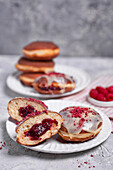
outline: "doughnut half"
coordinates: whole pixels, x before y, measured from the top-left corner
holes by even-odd
[[[35,41],[37,42],[33,42],[29,44],[23,48],[23,52],[25,56],[26,57],[32,60],[50,60],[56,57],[59,53],[59,47],[55,44],[53,42],[43,41]]]
[[[52,111],[47,111],[45,114],[44,112],[39,115],[33,116],[35,117],[31,117],[27,119],[26,119],[21,123],[19,125],[16,129],[17,135],[17,141],[19,144],[26,145],[35,145],[45,140],[46,139],[50,138],[57,133],[60,128],[63,121],[63,120],[60,114],[57,113]]]
[[[30,60],[24,57],[21,57],[16,65],[15,65],[18,70],[24,72],[41,72],[46,73],[53,72],[54,70],[54,62],[52,61],[36,61]]]
[[[71,91],[75,88],[75,83],[74,79],[70,76],[60,73],[59,73],[53,72],[55,73],[51,73],[43,75],[39,77],[34,81],[33,85],[34,89],[40,93],[45,94],[58,94],[65,93]]]
[[[14,119],[20,122],[21,121],[27,116],[33,113],[38,114],[40,114],[43,110],[47,110],[48,108],[42,101],[30,98],[24,98],[18,97],[20,98],[15,98],[9,101],[7,108],[8,110],[9,115]]]
[[[33,86],[33,83],[36,78],[44,74],[45,73],[33,73],[29,72],[31,73],[21,73],[19,76],[19,78],[24,85],[29,86]]]

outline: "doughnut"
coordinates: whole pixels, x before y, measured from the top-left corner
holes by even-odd
[[[56,57],[59,53],[59,47],[55,44],[53,42],[39,41],[35,41],[37,42],[33,42],[29,44],[23,48],[23,52],[25,56],[26,57],[33,60],[50,60]]]
[[[44,74],[45,73],[33,73],[29,72],[31,73],[21,73],[19,76],[20,81],[25,85],[29,86],[33,86],[33,83],[36,78]]]
[[[9,101],[8,106],[7,105],[8,112],[11,117],[12,118],[18,121],[19,122],[21,121],[28,116],[33,113],[39,114],[43,111],[48,109],[48,108],[42,101],[30,98],[26,98],[25,96],[25,98],[19,97],[20,98],[15,98]]]
[[[99,113],[94,110],[95,109],[85,107],[75,106],[70,106],[72,107],[67,107],[62,110],[59,112],[63,119],[63,123],[60,130],[58,134],[62,137],[61,138],[67,141],[82,142],[86,141],[93,138],[101,131],[102,127],[103,120],[102,119]]]
[[[24,57],[21,57],[16,65],[15,65],[18,70],[24,72],[41,72],[46,73],[53,72],[54,70],[54,62],[52,61],[36,61],[30,60]]]
[[[72,77],[65,74],[59,73],[53,72],[55,73],[49,73],[41,76],[36,79],[33,84],[34,89],[40,93],[45,94],[56,94],[65,93],[71,91],[75,88],[75,82],[73,78]]]
[[[16,139],[17,143],[24,145],[29,145],[27,146],[34,145],[38,144],[46,139],[50,138],[57,133],[60,128],[63,121],[62,117],[58,113],[51,111],[47,111],[38,115],[32,116],[26,119],[18,125],[16,129],[17,137]]]

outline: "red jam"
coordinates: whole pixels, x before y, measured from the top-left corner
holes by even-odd
[[[45,91],[54,90],[61,90],[61,88],[60,87],[50,86],[47,87],[45,86],[41,87],[40,88],[40,89]]]
[[[38,112],[36,111],[38,110],[34,110],[36,109],[32,106],[29,105],[25,107],[20,107],[19,110],[19,114],[21,117],[25,117],[29,114],[33,112],[34,113]]]
[[[34,124],[30,130],[26,132],[25,131],[25,136],[28,137],[28,136],[31,137],[31,140],[39,140],[40,139],[40,135],[41,136],[47,132],[49,130],[50,130],[53,123],[57,125],[58,123],[55,118],[54,120],[51,119],[45,119],[41,122],[43,123],[35,124]]]
[[[33,117],[42,113],[47,113],[49,111],[45,110],[42,110],[44,111],[38,111],[35,113],[33,112],[24,117],[20,122],[17,123],[19,123],[23,121],[28,118]]]

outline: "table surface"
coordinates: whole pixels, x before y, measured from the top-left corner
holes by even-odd
[[[9,116],[7,112],[7,104],[10,99],[20,96],[20,95],[10,90],[6,85],[6,80],[7,76],[16,70],[14,66],[17,61],[19,58],[19,56],[2,56],[1,54],[0,59],[0,114],[0,169],[3,170],[21,170],[19,169],[26,170],[54,170],[58,170],[62,169],[69,170],[81,169],[82,170],[87,169],[112,170],[113,168],[113,134],[110,135],[110,136],[105,142],[98,146],[92,149],[85,151],[77,153],[67,154],[50,154],[33,151],[23,147],[12,140],[8,135],[6,129],[6,121]],[[92,79],[95,79],[97,76],[105,74],[106,75],[113,75],[113,59],[111,58],[94,57],[92,58],[83,57],[79,58],[61,57],[59,56],[55,61],[56,63],[66,65],[73,66],[77,68],[82,69],[86,71],[90,74]],[[4,144],[5,141],[5,146]]]

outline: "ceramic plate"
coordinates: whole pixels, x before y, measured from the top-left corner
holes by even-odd
[[[106,107],[112,107],[113,105],[113,101],[105,102],[94,99],[92,97],[88,96],[88,101],[93,104],[97,106]]]
[[[65,142],[57,135],[56,135],[40,144],[36,146],[28,147],[23,145],[21,146],[26,147],[32,150],[44,152],[49,153],[69,153],[77,152],[86,150],[94,147],[100,144],[106,140],[109,136],[111,132],[111,124],[109,119],[106,115],[102,113],[98,110],[93,107],[97,112],[99,112],[103,120],[103,124],[102,129],[98,135],[93,139],[90,140],[83,143],[71,143]],[[47,101],[44,101],[47,106],[48,104],[49,110],[57,111],[58,112],[62,109],[68,106],[82,106],[89,107],[88,105],[84,105],[80,103],[67,100],[51,100]],[[16,124],[9,118],[6,123],[6,128],[9,135],[16,143],[16,131],[15,133]]]
[[[58,72],[70,75],[71,77],[72,75],[76,82],[76,87],[73,91],[66,93],[62,94],[58,94],[52,95],[41,94],[35,91],[32,87],[28,87],[22,84],[19,79],[19,74],[21,73],[17,72],[16,72],[8,76],[7,81],[6,81],[9,88],[14,91],[23,95],[31,96],[45,99],[50,98],[54,98],[67,96],[78,92],[84,89],[88,85],[90,81],[90,77],[86,72],[76,68],[62,65],[57,65],[56,63],[55,70],[57,72]]]

